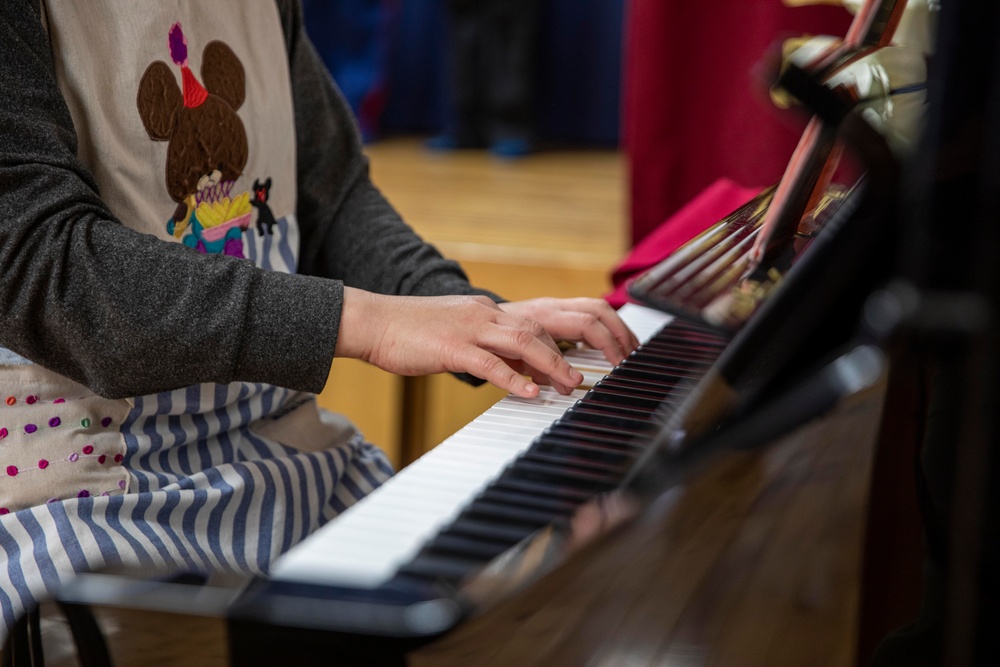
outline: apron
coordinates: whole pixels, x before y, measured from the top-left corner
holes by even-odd
[[[109,567],[264,574],[275,557],[382,483],[392,472],[385,456],[342,417],[318,409],[313,395],[259,383],[205,384],[127,400],[110,400],[5,350],[0,350],[0,563],[8,575],[0,580],[1,636],[17,618],[74,573]],[[57,0],[42,2],[60,88],[73,116],[81,160],[90,168],[110,209],[126,226],[196,252],[226,254],[268,270],[295,272],[299,250],[299,230],[295,215],[295,128],[283,30],[274,0],[216,0],[212,2],[88,0],[76,3]]]

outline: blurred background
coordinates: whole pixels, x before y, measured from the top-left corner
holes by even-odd
[[[354,109],[366,139],[405,134],[433,134],[444,129],[451,111],[448,102],[450,71],[448,0],[303,0],[308,33]],[[540,34],[536,44],[537,64],[534,70],[538,93],[538,127],[541,138],[570,145],[617,147],[619,131],[623,28],[626,0],[531,0],[539,8]]]

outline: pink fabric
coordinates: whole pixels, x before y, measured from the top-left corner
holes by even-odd
[[[623,131],[630,173],[632,242],[637,243],[717,178],[729,178],[737,182],[771,185],[779,180],[803,129],[804,116],[775,109],[753,74],[772,46],[783,38],[808,34],[845,35],[852,16],[840,6],[787,7],[781,0],[718,0],[708,3],[655,0],[630,0],[627,16],[623,89]]]
[[[718,179],[671,217],[664,221],[635,246],[625,258],[614,270],[612,277],[613,291],[604,297],[615,309],[631,300],[626,293],[627,281],[655,265],[686,242],[754,197],[766,186],[754,187],[743,187],[728,179]]]

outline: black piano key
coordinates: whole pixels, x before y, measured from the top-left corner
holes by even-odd
[[[580,401],[565,411],[559,421],[572,423],[576,419],[576,415],[591,415],[624,420],[623,426],[628,427],[634,422],[647,422],[653,412],[636,412],[620,406],[610,406],[594,402]]]
[[[448,526],[447,534],[459,535],[491,541],[504,542],[513,545],[530,535],[538,529],[538,525],[528,524],[502,524],[498,522],[459,516],[453,523]]]
[[[498,542],[480,539],[449,533],[441,533],[434,538],[426,545],[425,550],[430,553],[450,554],[468,559],[474,559],[483,562],[490,560],[501,554],[512,546],[508,541]]]
[[[477,499],[472,502],[463,513],[470,518],[477,519],[484,519],[517,525],[524,524],[533,524],[539,527],[546,525],[566,514],[556,511],[550,511],[511,506],[484,499]]]
[[[633,429],[629,429],[621,427],[616,427],[578,420],[573,422],[565,422],[558,420],[553,426],[553,431],[557,427],[572,427],[576,432],[583,433],[590,433],[596,436],[605,435],[615,437],[632,438],[648,434],[649,428]]]
[[[658,369],[668,374],[685,375],[698,375],[703,373],[706,367],[712,365],[711,357],[703,360],[695,359],[673,359],[658,355],[638,355],[627,359],[618,365],[628,367],[642,365]]]
[[[398,573],[402,575],[432,579],[442,579],[454,581],[458,581],[483,566],[482,559],[474,559],[443,555],[431,555],[421,553],[399,569]]]
[[[562,500],[530,493],[524,493],[494,488],[488,488],[481,493],[479,498],[499,503],[503,503],[513,506],[544,510],[569,514],[578,506],[577,502]]]
[[[711,356],[718,356],[724,345],[720,346],[710,341],[690,341],[671,339],[653,339],[645,344],[635,352],[636,356],[659,354],[664,357],[676,358],[681,360],[692,359],[701,359]]]
[[[619,480],[616,476],[565,466],[546,464],[520,458],[507,469],[512,476],[546,483],[551,482],[555,484],[570,486],[594,492],[614,487]]]
[[[546,429],[539,437],[540,441],[549,437],[569,439],[578,442],[591,443],[597,445],[618,446],[629,447],[637,439],[634,434],[619,431],[601,432],[595,431],[586,424],[574,424],[560,421],[555,423]]]
[[[678,375],[670,376],[660,372],[639,367],[634,367],[622,365],[615,369],[612,373],[613,377],[641,380],[651,383],[657,384],[661,386],[674,387],[683,382],[693,381],[691,377]]]
[[[567,485],[554,484],[511,474],[508,468],[490,487],[500,490],[534,494],[543,497],[547,497],[568,502],[582,503],[591,497],[592,493],[584,489]]]
[[[560,421],[567,423],[573,423],[582,422],[616,428],[628,431],[639,432],[646,429],[652,420],[639,418],[633,416],[613,414],[591,408],[578,404],[565,412]]]
[[[651,406],[647,407],[639,406],[632,406],[617,402],[608,402],[597,396],[589,396],[585,399],[580,401],[578,405],[592,410],[640,419],[648,419],[650,415],[656,412],[658,406]]]
[[[556,465],[567,465],[583,470],[591,470],[600,473],[623,475],[624,460],[628,457],[622,455],[617,462],[602,461],[596,458],[592,459],[575,455],[568,451],[560,452],[542,451],[535,448],[521,457],[525,460]]]
[[[658,409],[662,402],[655,398],[643,397],[611,387],[602,386],[599,382],[587,395],[582,401],[586,404],[595,403],[607,405],[618,405],[647,412]]]
[[[634,454],[641,448],[637,445],[633,446],[622,445],[616,446],[596,446],[592,444],[573,441],[561,438],[551,437],[539,440],[531,450],[531,454],[550,454],[577,458],[612,464],[622,464],[632,459]]]
[[[642,378],[630,377],[618,372],[621,366],[604,378],[602,382],[618,387],[635,389],[638,392],[643,392],[649,394],[659,394],[666,398],[670,398],[682,383],[678,382],[665,381],[661,379],[651,378]]]

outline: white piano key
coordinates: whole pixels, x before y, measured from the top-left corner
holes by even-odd
[[[531,400],[509,395],[402,471],[273,563],[273,579],[374,588],[391,578],[400,566],[409,561],[429,538],[451,523],[469,501],[490,484],[516,456],[529,447],[536,436],[587,393],[580,388],[565,396],[548,387],[542,387],[539,397]],[[619,312],[639,339],[644,342],[672,318],[660,312],[629,304]],[[591,386],[613,368],[597,350],[577,349],[566,354],[572,365],[581,364],[586,386]]]

